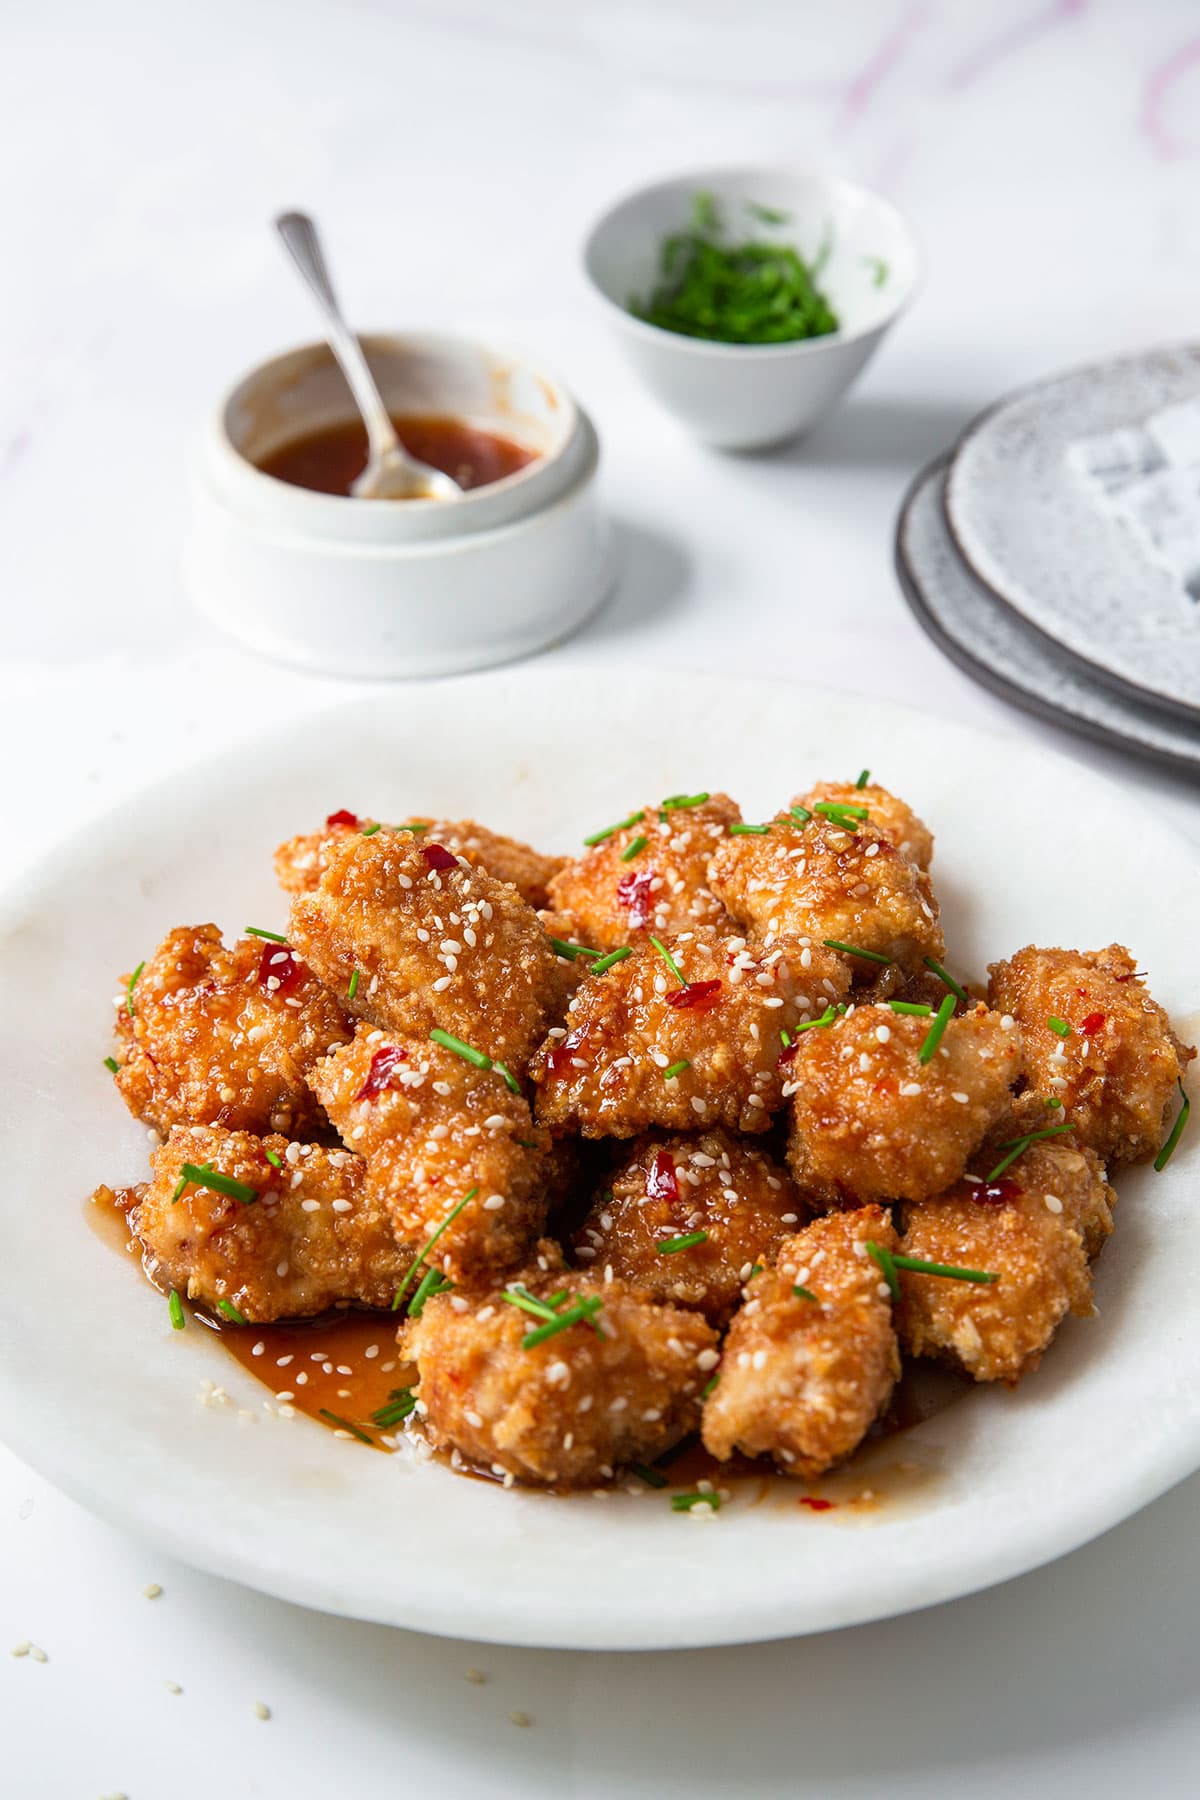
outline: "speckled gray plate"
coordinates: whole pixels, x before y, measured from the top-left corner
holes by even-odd
[[[1137,423],[1163,407],[1200,396],[1200,348],[1182,346],[1073,371],[1004,400],[966,431],[952,459],[943,495],[946,517],[962,559],[1003,603],[1088,665],[1096,677],[1133,698],[1200,718],[1200,605],[1183,593],[1164,568],[1149,558],[1133,532],[1102,510],[1069,459],[1070,447],[1085,438]]]
[[[918,621],[943,652],[979,682],[1026,710],[1095,739],[1189,772],[1200,770],[1200,728],[1129,700],[1087,678],[1077,662],[1052,646],[979,583],[960,560],[943,512],[943,490],[949,458],[942,458],[920,474],[910,488],[900,511],[896,535],[896,566],[901,585]]]

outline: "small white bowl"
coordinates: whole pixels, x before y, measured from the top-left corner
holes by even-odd
[[[185,569],[195,602],[219,627],[264,654],[332,675],[413,678],[477,669],[533,652],[579,625],[602,599],[611,579],[609,535],[595,502],[599,444],[590,421],[556,377],[530,359],[441,334],[377,335],[361,340],[385,400],[396,415],[453,415],[538,452],[525,469],[455,500],[367,501],[309,491],[264,473],[257,464],[290,439],[357,416],[345,381],[324,343],[307,344],[262,364],[237,383],[218,409],[199,456]]]
[[[738,449],[772,445],[809,428],[842,397],[915,291],[921,268],[916,244],[902,217],[888,202],[849,181],[767,167],[696,172],[643,187],[613,206],[592,229],[583,249],[584,270],[603,301],[624,351],[656,398],[698,437],[716,446]],[[713,194],[731,237],[766,238],[793,245],[809,264],[829,245],[817,282],[841,322],[835,334],[783,344],[729,345],[688,337],[648,324],[629,312],[631,298],[646,299],[658,283],[662,240],[689,225],[696,193]],[[746,209],[753,204],[788,214],[787,224],[767,225]]]

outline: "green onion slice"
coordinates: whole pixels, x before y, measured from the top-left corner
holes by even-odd
[[[105,1058],[103,1064],[111,1073],[116,1074],[119,1070],[120,1066],[114,1057],[110,1055]]]
[[[374,1446],[374,1440],[358,1426],[344,1417],[325,1408],[319,1409],[320,1416],[330,1421],[337,1426],[349,1432],[360,1441],[370,1446]]]
[[[898,1014],[909,1016],[932,1016],[933,1010],[931,1006],[926,1004],[891,1000],[887,1003],[891,1009]]]
[[[181,1166],[181,1177],[187,1183],[229,1196],[247,1204],[257,1201],[259,1197],[258,1190],[250,1185],[218,1173],[208,1164],[199,1166],[185,1161]]]
[[[895,1268],[979,1284],[991,1284],[1000,1280],[999,1273],[971,1269],[929,1261],[893,1251],[891,1260]]]
[[[629,862],[638,856],[647,846],[649,839],[644,835],[638,834],[621,853],[619,860],[623,862]]]
[[[168,1307],[171,1325],[175,1330],[183,1330],[185,1326],[185,1315],[181,1297],[176,1289],[172,1288],[168,1296]]]
[[[878,952],[856,946],[837,940],[821,940],[825,946],[847,954],[885,966],[891,966],[892,959]]]
[[[707,791],[689,795],[679,794],[669,796],[660,803],[661,811],[690,809],[701,805],[709,800],[711,794]]]
[[[603,842],[620,832],[631,827],[640,821],[644,815],[643,811],[639,810],[623,820],[588,837],[583,840],[586,847],[592,847]]]
[[[869,819],[869,809],[861,806],[834,802],[815,802],[813,811],[827,819],[841,829],[851,831],[855,825]]]
[[[741,822],[733,822],[727,828],[729,835],[764,835],[769,833],[771,829],[770,823],[752,824]]]
[[[217,1310],[230,1321],[238,1325],[246,1325],[248,1322],[244,1314],[231,1302],[223,1298],[217,1301]]]
[[[932,957],[925,956],[922,963],[937,976],[956,998],[960,1002],[966,1005],[970,1004],[969,996],[961,986],[953,979],[945,968]]]
[[[434,1231],[407,1271],[393,1300],[391,1310],[397,1311],[409,1283],[429,1252],[464,1208],[479,1193],[479,1187],[475,1184],[451,1210]]]
[[[709,1233],[703,1229],[660,1242],[656,1246],[656,1253],[660,1255],[673,1254],[707,1242]]]
[[[1056,1016],[1052,1016],[1047,1019],[1048,1028],[1059,1037],[1064,1040],[1071,1035],[1072,1028],[1068,1020]]]
[[[576,943],[551,936],[549,941],[556,954],[569,960],[598,958],[601,953],[597,950]]]
[[[603,974],[612,967],[632,955],[632,949],[628,946],[624,946],[613,951],[593,963],[588,971],[589,975],[597,976]]]
[[[802,827],[812,820],[813,814],[810,810],[797,803],[789,808],[791,817]]]
[[[641,1463],[631,1463],[630,1468],[631,1472],[636,1475],[652,1488],[660,1489],[669,1485],[668,1477],[659,1471]]]
[[[1178,1083],[1181,1099],[1181,1106],[1170,1133],[1154,1161],[1153,1168],[1159,1173],[1166,1165],[1178,1144],[1187,1123],[1190,1112],[1190,1100],[1180,1079]]]
[[[603,1301],[599,1296],[588,1296],[578,1300],[567,1310],[556,1314],[554,1318],[522,1337],[522,1347],[527,1350],[536,1347],[561,1331],[575,1324],[584,1322],[594,1323],[594,1315],[602,1309]]]
[[[381,823],[372,823],[361,830],[361,835],[368,838],[378,832],[381,828]]]
[[[662,1071],[664,1080],[668,1081],[674,1079],[692,1065],[688,1059],[681,1059]]]
[[[864,768],[859,775],[854,785],[857,790],[862,790],[868,785],[870,774],[869,769]]]
[[[513,1283],[499,1296],[502,1300],[529,1313],[543,1321],[557,1317],[555,1307],[533,1295],[521,1283]]]
[[[434,1266],[427,1268],[407,1308],[407,1315],[412,1318],[420,1317],[426,1300],[451,1289],[455,1285]]]
[[[285,935],[262,928],[247,925],[244,929],[244,935],[265,940],[283,945],[286,945],[288,941]]]
[[[356,967],[351,974],[348,986],[347,995],[348,1000],[352,1001],[355,997],[360,983],[360,971]]]
[[[686,1512],[699,1505],[709,1505],[713,1511],[719,1511],[721,1502],[717,1492],[696,1492],[676,1493],[671,1496],[671,1507],[674,1512]]]
[[[277,1170],[283,1168],[283,1159],[274,1150],[266,1149],[264,1153],[267,1160]]]
[[[432,1028],[429,1034],[430,1039],[480,1069],[489,1071],[492,1067],[492,1060],[490,1056],[440,1028]]]
[[[701,1397],[705,1399],[709,1397],[719,1384],[720,1377],[719,1372],[713,1374],[709,1380],[704,1386],[701,1391]]]
[[[918,1060],[923,1065],[929,1064],[936,1052],[942,1037],[955,1009],[956,1001],[955,996],[952,991],[945,996],[918,1052]]]
[[[832,1005],[828,1005],[824,1014],[817,1018],[798,1023],[795,1029],[797,1034],[801,1032],[816,1028],[825,1028],[831,1025],[838,1016],[838,1009]]]
[[[885,1247],[878,1244],[873,1240],[866,1240],[865,1247],[868,1254],[880,1268],[891,1294],[892,1300],[900,1300],[900,1288],[892,1253]]]
[[[1035,1142],[1073,1131],[1075,1127],[1068,1122],[1026,1134],[1020,1138],[1003,1143],[998,1147],[1007,1152],[988,1175],[985,1180],[989,1183],[995,1180]]]
[[[651,934],[650,942],[683,987],[687,982],[676,960],[659,939]]]
[[[134,1014],[133,991],[145,967],[144,958],[137,966],[129,978],[127,985],[125,1005],[128,1015],[132,1018]]]
[[[816,1301],[817,1297],[812,1291],[805,1286],[801,1285],[793,1285],[792,1292],[794,1296],[809,1301]]]

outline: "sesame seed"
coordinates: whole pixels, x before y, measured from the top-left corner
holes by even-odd
[[[271,1719],[271,1712],[269,1707],[265,1703],[260,1700],[255,1702],[253,1708],[254,1716],[260,1720],[265,1721]]]
[[[756,1371],[760,1371],[765,1367],[767,1360],[767,1353],[765,1349],[759,1349],[754,1352],[751,1361],[751,1365]]]
[[[922,1091],[920,1083],[915,1081],[900,1084],[899,1092],[902,1096],[909,1097],[913,1097],[919,1095]]]
[[[26,1657],[30,1654],[32,1647],[31,1643],[27,1640],[22,1640],[13,1646],[9,1654],[15,1658],[21,1658]]]
[[[509,1715],[511,1723],[515,1726],[522,1727],[529,1727],[532,1723],[532,1719],[530,1715],[523,1711],[519,1710],[513,1710]]]
[[[488,1679],[485,1673],[481,1670],[475,1667],[469,1667],[464,1670],[464,1676],[467,1681],[475,1685],[483,1685]]]
[[[885,1024],[877,1027],[875,1031],[876,1040],[881,1044],[885,1044],[890,1041],[891,1035],[891,1029]]]
[[[1045,1194],[1044,1201],[1047,1208],[1052,1214],[1061,1214],[1063,1210],[1063,1204],[1060,1198],[1052,1194]]]
[[[48,1661],[48,1657],[45,1651],[35,1644],[31,1644],[28,1653],[33,1661],[44,1664]]]
[[[151,1600],[160,1597],[163,1591],[162,1586],[156,1582],[151,1582],[144,1587],[143,1592],[144,1597]]]
[[[951,1097],[956,1103],[969,1104],[969,1095],[961,1091],[953,1091]]]
[[[174,1695],[181,1695],[183,1692],[181,1685],[172,1680],[165,1680],[163,1684],[167,1691]]]
[[[483,1424],[482,1416],[478,1412],[467,1410],[464,1414],[467,1421],[471,1426],[477,1429],[481,1428]]]

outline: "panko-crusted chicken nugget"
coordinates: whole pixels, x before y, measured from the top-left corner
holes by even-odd
[[[574,1237],[574,1255],[580,1262],[634,1284],[656,1299],[701,1310],[717,1328],[725,1324],[739,1305],[743,1286],[757,1265],[766,1264],[806,1215],[788,1174],[759,1149],[717,1130],[690,1136],[646,1137],[613,1176]]]
[[[792,806],[812,813],[817,807],[865,809],[870,823],[909,861],[925,871],[929,868],[933,856],[934,838],[929,829],[906,803],[878,784],[867,783],[860,787],[856,783],[827,781],[817,783],[806,792],[795,797]],[[853,823],[857,815],[853,810],[848,817]]]
[[[905,1208],[902,1250],[908,1255],[951,1266],[998,1274],[999,1281],[986,1285],[902,1270],[897,1325],[903,1347],[912,1354],[952,1361],[977,1381],[1003,1380],[1011,1385],[1036,1367],[1067,1312],[1087,1317],[1093,1310],[1089,1260],[1111,1232],[1113,1195],[1096,1154],[1056,1139],[1034,1144],[995,1182],[966,1179],[942,1196]]]
[[[1121,1165],[1155,1155],[1160,1146],[1186,1065],[1196,1053],[1175,1035],[1166,1011],[1149,995],[1126,948],[1115,944],[1094,953],[1029,946],[1007,960],[989,966],[991,1005],[1019,1022],[1024,1049],[1023,1070],[1035,1111],[1047,1099],[1058,1097],[1079,1141],[1095,1150],[1106,1163]]]
[[[564,994],[571,995],[586,976],[589,963],[600,958],[603,952],[584,941],[578,923],[570,913],[541,908],[538,913],[539,921],[546,933],[556,958],[556,967]]]
[[[178,1124],[215,1125],[260,1133],[274,1131],[297,1137],[322,1129],[325,1119],[306,1084],[305,1075],[319,1057],[349,1037],[352,1027],[335,1000],[295,952],[286,945],[244,937],[228,950],[214,924],[173,929],[141,968],[116,1012],[117,1086],[131,1112],[164,1133]]]
[[[572,914],[586,942],[609,950],[628,943],[639,933],[671,934],[702,927],[729,928],[728,914],[708,886],[707,866],[715,850],[741,815],[737,804],[725,794],[676,796],[658,806],[644,806],[559,870],[548,885],[553,907]]]
[[[514,886],[534,909],[547,905],[547,885],[565,858],[544,856],[523,842],[494,832],[473,820],[449,821],[420,817],[394,827],[380,826],[381,831],[403,831],[412,827],[498,879]],[[328,862],[329,846],[343,838],[371,830],[376,823],[344,810],[330,815],[323,830],[297,836],[280,845],[275,853],[276,875],[282,887],[290,893],[311,892],[318,884]]]
[[[318,888],[292,899],[290,940],[327,985],[341,996],[351,1012],[388,1031],[423,1037],[436,1025],[521,1072],[533,1048],[562,1009],[562,989],[553,951],[536,914],[512,887],[468,865],[432,838],[381,832],[369,837],[350,833],[332,848]]]
[[[704,1404],[703,1439],[707,1450],[724,1461],[737,1450],[751,1456],[770,1455],[785,1473],[810,1480],[850,1456],[887,1404],[901,1368],[887,1288],[864,1246],[871,1239],[887,1250],[896,1248],[895,1233],[885,1211],[869,1207],[819,1219],[783,1243],[775,1266],[749,1282],[749,1298],[735,1316],[724,1342],[718,1380]]]
[[[981,1004],[965,1015],[950,1019],[930,1060],[921,1062],[921,1052],[934,1026],[934,1016],[899,1015],[888,1005],[857,1006],[827,1027],[802,1033],[789,1056],[786,1089],[791,1098],[788,1162],[801,1193],[820,1208],[936,1195],[957,1180],[988,1131],[1008,1114],[1019,1067],[1020,1031]]]
[[[733,917],[768,941],[781,934],[811,939],[814,944],[832,942],[869,953],[860,957],[843,951],[854,980],[862,985],[878,978],[883,957],[907,974],[920,968],[924,957],[940,958],[945,951],[937,908],[927,875],[908,861],[883,833],[867,820],[846,828],[819,815],[803,825],[789,815],[774,819],[766,833],[729,836],[716,850],[709,866],[710,886]]]
[[[150,1273],[157,1279],[214,1308],[225,1300],[252,1323],[317,1314],[332,1306],[353,1301],[371,1307],[387,1306],[417,1250],[396,1238],[388,1213],[365,1190],[362,1161],[351,1153],[217,1128],[176,1127],[153,1157],[154,1177],[128,1215]],[[213,1172],[213,1185],[186,1179],[184,1164]]]
[[[402,1353],[418,1364],[419,1414],[432,1444],[456,1449],[470,1462],[529,1483],[579,1486],[610,1479],[623,1463],[654,1459],[699,1425],[699,1392],[717,1358],[716,1333],[698,1313],[655,1303],[620,1280],[602,1283],[562,1269],[556,1245],[545,1243],[542,1254],[524,1274],[523,1291],[542,1303],[546,1314],[563,1318],[591,1313],[530,1344],[549,1320],[504,1300],[500,1288],[473,1299],[465,1310],[455,1309],[450,1295],[429,1300],[401,1334]]]
[[[360,1023],[354,1041],[318,1064],[311,1082],[347,1146],[367,1159],[367,1191],[391,1217],[397,1237],[423,1245],[469,1192],[476,1192],[439,1237],[432,1260],[455,1279],[488,1278],[522,1260],[544,1225],[550,1197],[549,1135],[534,1125],[526,1099],[511,1092],[499,1073],[480,1068],[433,1041],[396,1036]]]
[[[770,950],[748,946],[744,938],[685,933],[673,938],[635,944],[624,960],[585,980],[568,1006],[566,1027],[555,1028],[529,1068],[537,1089],[536,1116],[555,1131],[577,1127],[585,1137],[628,1137],[654,1126],[672,1130],[693,1130],[716,1125],[751,1133],[765,1131],[782,1104],[781,1036],[841,998],[849,986],[844,960],[828,950],[781,940]]]

